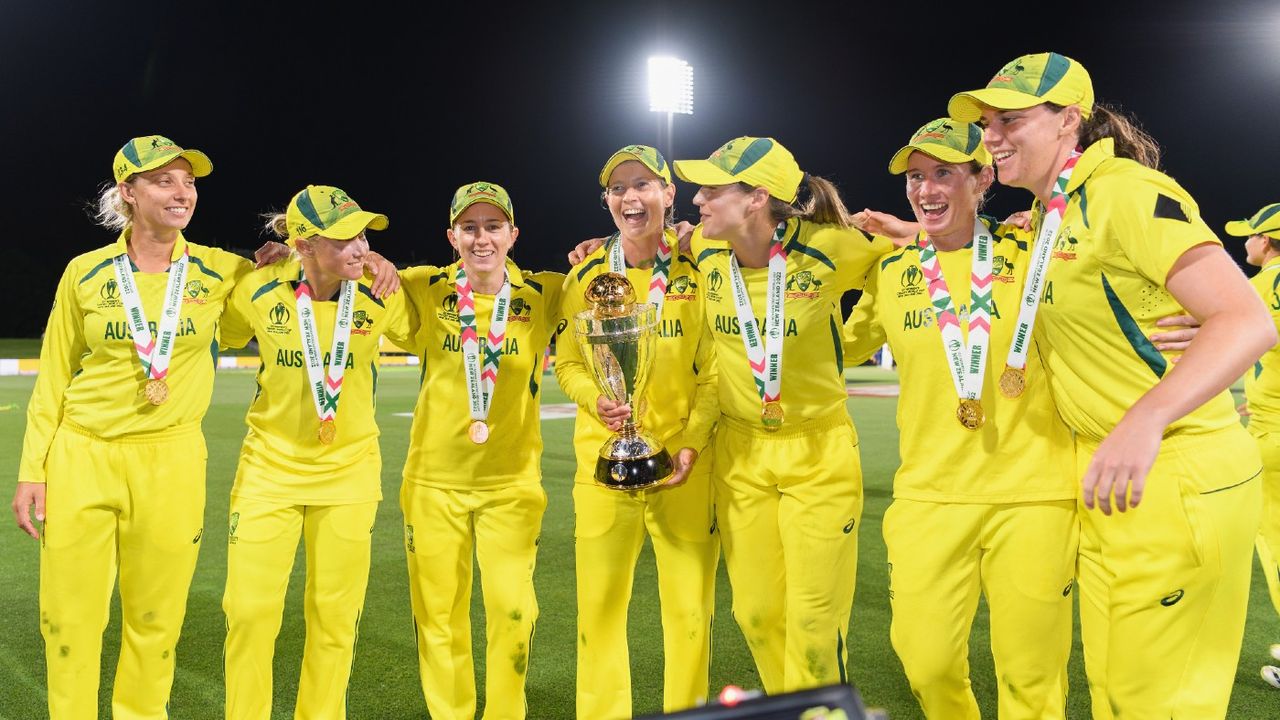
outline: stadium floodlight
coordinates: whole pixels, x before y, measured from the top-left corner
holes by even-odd
[[[657,56],[648,58],[648,78],[650,111],[672,114],[693,114],[693,69],[687,62],[673,57],[665,56]]]
[[[693,69],[687,62],[670,56],[653,56],[648,59],[648,76],[650,111],[665,114],[664,122],[660,123],[658,148],[669,158],[674,157],[673,120],[675,114],[693,114]]]

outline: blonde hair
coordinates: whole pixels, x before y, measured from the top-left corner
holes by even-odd
[[[802,203],[798,200],[793,203],[788,203],[770,195],[768,212],[775,223],[795,217],[822,224],[833,224],[845,228],[853,227],[852,216],[845,205],[836,187],[831,181],[805,173],[801,187],[807,188],[809,197]],[[753,190],[755,186],[745,183],[739,183],[747,191]]]
[[[94,202],[90,204],[90,212],[95,222],[104,228],[119,232],[124,230],[132,224],[133,207],[123,200],[118,184],[109,182],[102,185]],[[133,176],[123,182],[133,183]]]
[[[286,214],[277,212],[269,212],[261,215],[264,221],[263,232],[275,235],[283,241],[289,238]]]

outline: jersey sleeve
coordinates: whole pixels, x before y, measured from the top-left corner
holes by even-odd
[[[251,296],[253,289],[249,286],[253,283],[245,276],[238,281],[229,296],[219,324],[219,345],[224,348],[242,348],[254,337],[255,331],[252,324],[253,310]]]
[[[818,231],[829,235],[836,266],[836,282],[841,291],[862,288],[875,263],[880,257],[894,249],[891,240],[885,237],[871,235],[854,228],[845,229],[833,226]]]
[[[843,347],[846,367],[860,365],[874,355],[886,342],[886,334],[878,318],[875,304],[879,281],[878,272],[872,271],[868,276],[861,298],[852,310],[844,326]]]
[[[558,383],[567,396],[585,412],[594,417],[596,413],[596,401],[600,394],[590,370],[585,364],[575,336],[573,325],[575,315],[586,309],[586,302],[575,274],[571,272],[565,279],[561,292],[561,317],[567,321],[566,329],[557,340],[555,371]]]
[[[1205,243],[1222,244],[1201,217],[1196,203],[1176,182],[1164,175],[1152,171],[1139,175],[1129,174],[1107,179],[1086,188],[1086,216],[1108,224],[1107,228],[1097,235],[1114,241],[1115,247],[1104,249],[1101,259],[1104,263],[1114,260],[1116,255],[1122,255],[1135,270],[1154,284],[1164,287],[1170,270],[1182,255],[1191,248]]]
[[[406,289],[385,297],[384,302],[386,309],[384,325],[382,329],[382,334],[398,347],[407,350],[416,355],[422,355],[422,349],[416,339],[418,326],[417,314],[412,304],[408,301]]]
[[[684,434],[684,444],[702,454],[710,441],[710,437],[719,416],[718,369],[715,348],[715,339],[712,333],[710,324],[704,320],[695,357],[695,368],[697,379],[688,422]],[[699,293],[698,303],[703,303],[703,294]]]
[[[18,482],[46,482],[45,464],[54,433],[61,422],[65,392],[71,381],[81,368],[81,359],[88,349],[84,334],[83,315],[76,297],[76,274],[69,264],[56,289],[54,304],[48,319],[42,344],[39,372],[28,407],[26,428],[18,476]]]

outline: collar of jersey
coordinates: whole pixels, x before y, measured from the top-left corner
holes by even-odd
[[[187,246],[187,242],[180,230],[171,255],[171,262],[175,261],[181,257],[186,250]],[[117,254],[127,254],[128,248],[128,241],[131,235],[131,227],[122,231],[119,235],[115,244],[117,249]]]
[[[505,266],[512,289],[524,287],[525,283],[522,271],[509,256],[505,262]],[[456,278],[458,267],[460,261],[456,261],[447,268],[446,275],[450,280]]]
[[[1066,188],[1066,193],[1069,195],[1081,186],[1087,179],[1104,161],[1115,157],[1114,148],[1114,140],[1108,137],[1098,141],[1089,146],[1081,156],[1074,169]]]

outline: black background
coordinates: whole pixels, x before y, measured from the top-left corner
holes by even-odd
[[[900,180],[886,174],[888,157],[924,122],[944,114],[951,93],[982,86],[1005,62],[1023,53],[1058,50],[1090,69],[1098,98],[1134,112],[1165,149],[1165,169],[1193,194],[1213,229],[1280,199],[1275,122],[1280,116],[1280,7],[1276,0],[1181,3],[922,3],[690,2],[498,3],[308,4],[264,1],[253,3],[136,3],[0,2],[2,197],[8,200],[6,234],[11,303],[0,337],[40,335],[57,279],[71,257],[115,239],[90,223],[83,209],[110,174],[113,153],[130,137],[158,133],[210,154],[216,171],[200,182],[200,204],[187,233],[192,240],[247,252],[261,243],[259,213],[281,208],[306,183],[339,185],[365,207],[391,216],[391,228],[372,237],[373,246],[399,264],[448,262],[452,257],[444,235],[450,194],[458,185],[483,178],[510,190],[521,232],[513,257],[528,269],[565,269],[564,252],[579,239],[611,233],[613,223],[599,205],[597,173],[609,153],[627,143],[656,144],[663,116],[648,112],[644,71],[648,54],[675,53],[695,66],[695,115],[675,118],[676,158],[704,157],[729,137],[771,135],[791,148],[804,170],[836,180],[849,205],[909,214]],[[1029,205],[1026,192],[1001,188],[988,208],[997,216]],[[691,187],[681,184],[676,199],[680,217],[695,219]]]

